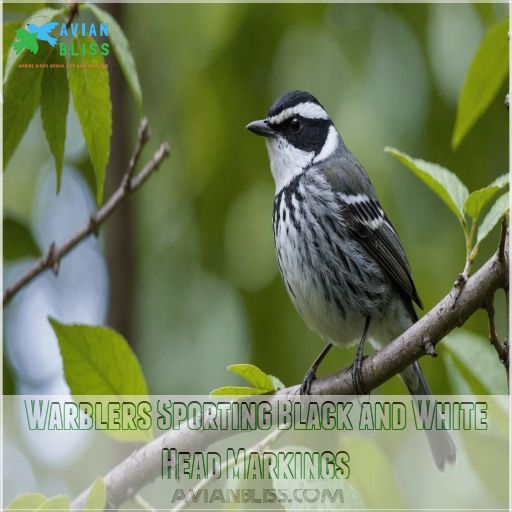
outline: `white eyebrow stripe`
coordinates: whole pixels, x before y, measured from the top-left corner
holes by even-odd
[[[318,104],[311,102],[303,102],[286,109],[274,116],[268,118],[268,122],[272,124],[279,124],[285,120],[295,115],[299,115],[304,118],[311,119],[329,119],[328,115],[324,109]]]

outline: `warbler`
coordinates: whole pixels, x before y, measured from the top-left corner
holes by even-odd
[[[360,394],[364,393],[361,372],[365,341],[367,337],[377,349],[390,342],[418,320],[414,305],[422,306],[405,253],[396,232],[381,206],[369,177],[355,156],[350,152],[326,111],[316,98],[308,92],[292,91],[277,99],[264,119],[249,123],[246,129],[265,138],[272,173],[276,186],[273,210],[273,229],[278,266],[292,302],[308,326],[323,339],[326,345],[304,377],[300,394],[309,394],[319,365],[333,345],[351,345],[360,341],[352,369],[354,388]],[[456,448],[448,431],[432,431],[427,433],[436,466],[441,470],[456,459]],[[417,361],[400,373],[411,395],[431,395],[430,389],[419,365]]]

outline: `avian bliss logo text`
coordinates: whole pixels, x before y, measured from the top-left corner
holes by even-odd
[[[108,23],[102,23],[98,24],[92,23],[71,23],[68,25],[62,22],[51,21],[40,25],[33,23],[27,23],[25,28],[22,27],[15,31],[16,40],[11,44],[17,55],[24,49],[26,49],[34,54],[38,53],[41,42],[49,43],[53,48],[58,44],[59,52],[61,56],[95,55],[99,53],[104,56],[109,55],[110,49],[110,44],[106,42],[77,43],[73,38],[77,36],[84,36],[104,38],[108,38]]]

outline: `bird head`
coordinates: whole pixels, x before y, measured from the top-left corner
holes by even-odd
[[[328,158],[335,152],[339,144],[340,138],[338,133],[326,111],[316,98],[309,93],[301,91],[293,91],[283,95],[273,104],[265,118],[250,123],[245,127],[252,132],[265,138],[270,160],[271,168],[278,190],[285,186],[296,176],[312,165]]]

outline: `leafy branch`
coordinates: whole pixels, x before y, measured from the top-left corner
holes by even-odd
[[[148,121],[144,118],[139,129],[137,142],[127,170],[121,184],[102,207],[92,214],[87,222],[79,229],[65,242],[58,248],[55,243],[51,244],[46,254],[37,260],[29,269],[4,291],[3,300],[4,308],[13,297],[43,271],[51,269],[57,276],[61,259],[86,238],[91,235],[97,233],[102,224],[112,215],[123,201],[133,192],[140,188],[144,183],[159,167],[169,153],[170,149],[167,142],[162,143],[149,161],[137,175],[133,176],[134,170],[143,148],[149,137]]]
[[[408,168],[430,188],[441,199],[457,218],[462,228],[465,240],[466,258],[464,269],[455,282],[456,291],[462,287],[469,276],[472,265],[481,244],[509,209],[509,197],[508,192],[502,194],[479,223],[485,209],[496,194],[509,185],[509,175],[505,174],[499,177],[487,186],[470,193],[466,187],[455,173],[437,164],[414,158],[394,148],[386,147],[385,151],[393,156]]]
[[[8,35],[4,43],[9,48],[4,64],[4,124],[10,128],[5,133],[3,150],[4,164],[6,168],[39,106],[43,129],[54,160],[57,178],[57,190],[59,190],[64,159],[66,128],[69,100],[71,95],[82,130],[96,180],[96,196],[98,204],[102,204],[106,170],[109,161],[112,130],[112,105],[110,95],[109,74],[102,52],[68,52],[66,57],[62,56],[57,46],[53,47],[48,44],[41,44],[35,53],[24,46],[18,53],[12,46],[17,34],[16,25],[3,24]],[[110,44],[134,98],[139,114],[143,114],[142,94],[136,67],[127,39],[118,23],[108,12],[93,4],[83,4],[73,2],[70,6],[56,9],[46,7],[33,12],[17,29],[24,28],[31,19],[38,18],[64,23],[68,29],[83,11],[88,11],[101,23],[107,24]],[[77,34],[68,41],[78,47],[90,47],[96,43],[92,37]]]

